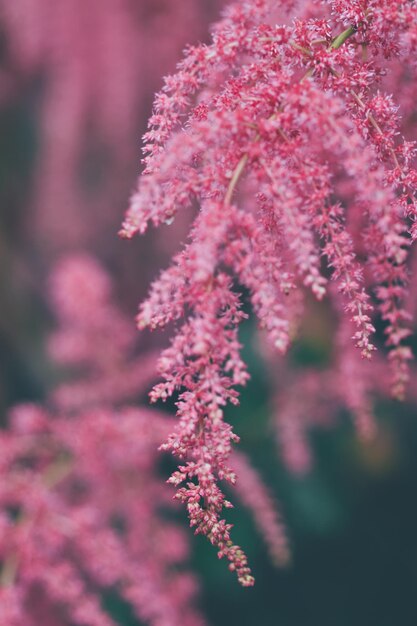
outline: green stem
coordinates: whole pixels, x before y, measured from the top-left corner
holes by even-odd
[[[335,38],[330,46],[331,49],[337,49],[341,47],[349,37],[351,37],[356,31],[356,27],[352,26],[350,26],[344,31]]]

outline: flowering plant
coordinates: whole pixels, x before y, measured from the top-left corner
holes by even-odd
[[[240,290],[244,289],[271,346],[285,354],[301,320],[308,291],[318,300],[326,299],[340,317],[340,337],[344,337],[341,370],[355,372],[355,360],[370,359],[375,349],[375,323],[383,323],[393,394],[400,399],[405,394],[411,351],[408,344],[410,317],[405,304],[408,280],[407,261],[410,245],[415,238],[416,196],[415,143],[401,137],[402,121],[392,92],[402,66],[415,70],[417,8],[413,2],[327,0],[323,2],[283,3],[265,0],[245,0],[231,5],[213,31],[213,43],[189,48],[175,75],[166,77],[162,91],[157,95],[145,138],[145,167],[121,232],[126,238],[145,231],[149,225],[171,224],[177,213],[191,207],[198,208],[187,245],[153,284],[148,298],[142,303],[138,317],[138,328],[176,326],[171,346],[162,353],[158,367],[164,381],[155,386],[150,399],[162,401],[177,393],[178,424],[162,448],[173,452],[182,462],[169,481],[178,486],[177,498],[186,504],[194,531],[206,535],[245,586],[254,584],[245,555],[230,539],[231,526],[223,519],[223,507],[229,507],[218,481],[236,482],[236,475],[228,461],[238,437],[223,417],[226,403],[238,403],[238,386],[246,383],[248,375],[240,354],[238,327],[245,317]],[[369,438],[375,429],[366,402],[366,382],[347,389],[346,402],[355,413],[361,434]],[[353,352],[345,338],[350,337],[357,351]]]
[[[0,15],[6,43],[0,53],[1,107],[7,106],[34,82],[31,104],[39,117],[40,136],[28,219],[21,228],[37,235],[40,259],[53,267],[48,305],[56,322],[46,341],[51,363],[59,369],[58,382],[45,384],[41,401],[14,405],[0,434],[0,615],[6,626],[25,624],[106,626],[115,622],[106,601],[115,597],[138,619],[154,626],[203,625],[204,619],[195,607],[199,582],[188,569],[189,538],[176,519],[183,503],[195,533],[205,535],[245,588],[255,583],[246,555],[232,537],[232,524],[225,518],[234,493],[251,511],[276,565],[291,561],[286,532],[275,500],[246,456],[235,448],[239,438],[228,421],[228,405],[238,406],[240,389],[250,379],[239,332],[247,318],[258,320],[257,346],[267,365],[279,451],[287,470],[302,476],[314,463],[307,435],[311,425],[330,425],[343,408],[349,411],[360,439],[370,442],[379,432],[374,413],[375,396],[405,399],[413,372],[412,346],[417,284],[413,243],[417,238],[416,103],[417,6],[412,0],[235,0],[212,29],[212,42],[188,47],[176,73],[168,76],[156,98],[144,141],[144,167],[120,232],[126,238],[164,224],[162,239],[153,239],[155,265],[193,217],[187,242],[153,284],[137,315],[139,330],[169,328],[172,343],[160,353],[160,335],[144,336],[141,344],[124,308],[137,281],[130,268],[115,297],[109,276],[96,256],[118,274],[121,249],[113,228],[134,160],[134,142],[155,76],[188,36],[196,38],[213,2],[134,0],[76,0],[76,5],[38,0],[0,0]],[[294,367],[292,348],[317,314],[330,343],[323,367]],[[177,466],[165,486],[163,452],[173,453]],[[142,396],[157,377],[161,376],[150,395],[158,410],[142,407]],[[176,420],[158,405],[172,398],[176,404]],[[36,279],[43,269],[24,266],[26,273]],[[71,255],[55,261],[64,248]]]

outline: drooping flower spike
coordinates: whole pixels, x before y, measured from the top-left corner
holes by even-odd
[[[151,392],[153,401],[178,394],[178,425],[163,447],[172,451],[182,462],[170,481],[180,486],[177,497],[187,505],[191,525],[215,544],[245,586],[253,583],[244,554],[230,539],[230,525],[223,519],[222,508],[230,505],[219,488],[219,480],[236,481],[228,459],[237,437],[223,418],[226,403],[238,403],[236,386],[245,383],[248,377],[239,355],[237,328],[244,317],[235,283],[247,290],[254,311],[277,351],[287,351],[302,303],[309,290],[319,300],[326,298],[345,318],[349,334],[360,355],[369,360],[375,350],[374,325],[383,322],[392,370],[392,389],[397,398],[404,395],[411,352],[407,342],[410,318],[404,307],[407,284],[407,255],[415,236],[416,194],[415,146],[400,136],[401,118],[385,72],[386,63],[409,62],[417,52],[416,4],[404,1],[374,0],[362,2],[312,0],[302,5],[265,0],[242,0],[231,5],[213,31],[212,44],[189,48],[175,75],[169,76],[157,97],[144,141],[145,167],[121,231],[126,238],[145,231],[149,224],[171,223],[178,211],[198,206],[187,245],[155,282],[138,315],[138,327],[160,328],[174,321],[177,330],[170,347],[161,356],[159,369],[164,381]],[[350,396],[351,407],[362,412],[361,428],[373,430],[359,392]],[[350,229],[352,220],[360,224],[360,229]],[[409,71],[415,76],[415,62]]]

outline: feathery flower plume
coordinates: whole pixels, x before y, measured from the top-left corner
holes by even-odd
[[[416,47],[416,6],[406,1],[371,0],[365,3],[341,0],[311,1],[303,10],[277,22],[277,8],[293,10],[293,4],[264,0],[244,0],[232,4],[212,31],[212,44],[189,48],[175,75],[167,77],[160,93],[156,97],[148,131],[144,137],[145,167],[120,233],[126,237],[145,232],[149,224],[170,224],[179,210],[199,206],[188,244],[152,287],[149,297],[141,306],[138,318],[139,328],[164,326],[171,321],[181,322],[170,346],[160,359],[159,370],[165,380],[152,391],[152,400],[163,399],[178,393],[178,426],[163,447],[172,451],[183,463],[170,481],[180,486],[177,497],[187,505],[192,525],[218,547],[220,556],[227,556],[242,585],[253,584],[245,556],[229,537],[230,527],[222,517],[222,508],[229,506],[218,486],[220,480],[236,481],[228,459],[237,437],[223,418],[226,402],[237,403],[237,387],[248,379],[240,357],[236,330],[243,318],[235,281],[248,290],[252,307],[276,348],[284,353],[290,343],[294,306],[286,306],[286,296],[297,290],[302,300],[309,290],[317,300],[325,299],[346,318],[347,330],[362,357],[369,359],[375,350],[374,325],[382,320],[393,374],[393,394],[403,397],[411,354],[407,344],[409,320],[404,304],[407,286],[407,256],[415,231],[408,222],[415,214],[416,184],[414,145],[399,136],[400,120],[394,96],[384,90],[383,75],[386,59],[408,59]],[[349,231],[350,215],[361,216],[361,233]],[[363,400],[350,395],[350,404],[358,409]],[[328,288],[329,279],[335,282],[336,290]],[[361,430],[371,428],[361,420]]]
[[[114,594],[128,604],[141,622],[155,626],[201,626],[205,622],[193,606],[198,587],[195,577],[184,568],[189,552],[187,535],[165,512],[175,510],[170,490],[160,479],[158,444],[172,430],[172,418],[155,411],[126,405],[154,375],[149,355],[135,356],[135,336],[128,322],[111,300],[111,283],[108,275],[94,258],[84,254],[63,259],[50,279],[51,299],[60,325],[51,338],[50,349],[57,363],[72,367],[73,382],[62,383],[49,395],[47,408],[29,404],[16,406],[11,412],[9,428],[0,433],[1,466],[0,509],[0,612],[4,626],[44,624],[95,626],[111,626],[116,623],[103,605],[103,598]],[[125,377],[128,369],[138,377],[136,386],[132,375]]]

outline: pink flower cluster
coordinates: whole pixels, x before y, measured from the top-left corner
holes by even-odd
[[[50,280],[51,303],[59,325],[49,338],[48,346],[51,360],[67,369],[74,368],[81,373],[75,380],[64,381],[53,390],[52,397],[55,406],[61,410],[68,411],[84,410],[92,406],[117,406],[137,399],[155,379],[157,355],[155,351],[137,351],[135,330],[130,319],[113,303],[114,297],[109,276],[94,257],[82,253],[63,258],[57,264]]]
[[[107,409],[96,409],[70,416],[52,416],[43,409],[32,405],[21,405],[13,411],[10,431],[0,437],[2,485],[0,491],[0,546],[1,574],[0,603],[2,623],[6,626],[45,624],[76,624],[92,626],[110,626],[115,623],[101,605],[101,593],[112,591],[129,603],[137,617],[147,623],[170,626],[176,624],[199,625],[204,622],[192,607],[192,599],[197,589],[193,575],[176,567],[188,557],[188,547],[184,531],[160,515],[161,507],[168,508],[172,501],[168,488],[162,484],[157,472],[156,443],[167,431],[169,418],[137,409],[125,409],[112,412]]]
[[[51,336],[50,349],[57,362],[71,367],[76,375],[74,382],[62,382],[50,395],[47,408],[34,405],[21,405],[12,409],[9,428],[1,433],[0,544],[0,613],[4,626],[71,623],[89,626],[109,626],[115,623],[102,605],[102,594],[115,593],[126,602],[141,621],[157,626],[200,625],[204,620],[193,607],[197,586],[195,578],[183,566],[189,554],[188,541],[183,529],[165,514],[173,507],[172,494],[160,477],[157,444],[170,433],[172,418],[149,409],[135,408],[125,404],[154,378],[154,355],[134,356],[135,336],[127,320],[112,303],[110,279],[96,260],[86,255],[64,258],[51,278],[51,299],[58,318],[58,330]]]
[[[224,419],[224,405],[237,402],[236,387],[248,379],[239,355],[238,326],[245,316],[240,307],[239,286],[249,293],[251,306],[276,349],[284,353],[292,341],[310,291],[317,300],[326,300],[343,319],[343,343],[347,335],[361,356],[369,360],[378,342],[374,338],[374,324],[383,325],[394,395],[403,398],[408,377],[410,317],[405,308],[408,279],[407,260],[410,247],[415,238],[416,194],[415,144],[401,137],[400,93],[390,93],[389,64],[409,64],[410,80],[416,79],[417,6],[407,1],[374,0],[353,2],[345,0],[311,0],[301,5],[265,0],[242,0],[231,5],[212,32],[212,44],[189,48],[175,75],[167,77],[160,93],[156,97],[148,131],[144,136],[145,166],[121,231],[126,238],[145,231],[149,224],[170,224],[180,210],[198,207],[187,245],[155,282],[138,315],[139,328],[156,328],[175,322],[175,337],[160,359],[159,370],[164,380],[151,394],[154,401],[178,394],[178,424],[164,446],[182,461],[170,482],[180,486],[177,497],[187,505],[191,525],[215,544],[245,586],[253,583],[244,554],[229,539],[230,527],[222,517],[222,508],[230,506],[217,483],[236,480],[230,462],[231,447],[238,439]],[[359,431],[370,437],[373,427],[364,387],[352,385],[344,398],[357,417]],[[355,357],[340,367],[345,374],[355,372]],[[308,466],[304,451],[292,462]],[[277,23],[279,7],[288,14]]]

